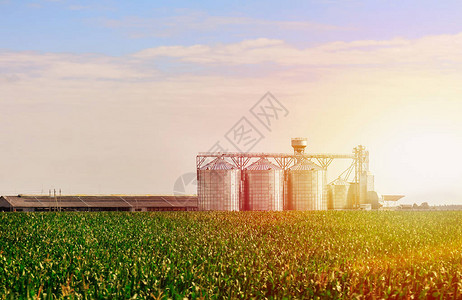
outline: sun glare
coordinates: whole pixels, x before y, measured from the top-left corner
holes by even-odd
[[[390,164],[383,162],[382,167],[385,172],[389,174],[395,174],[393,185],[398,189],[405,189],[420,195],[442,193],[455,183],[456,179],[462,177],[462,172],[460,167],[462,163],[460,156],[458,156],[462,149],[462,142],[460,138],[451,133],[443,132],[416,132],[413,129],[412,132],[405,131],[394,137],[394,139],[387,142],[389,146],[393,145],[389,152],[389,160],[394,162]],[[445,202],[444,195],[442,195],[441,202]],[[418,199],[408,199],[417,202],[421,201]]]

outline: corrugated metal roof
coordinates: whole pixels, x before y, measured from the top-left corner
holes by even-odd
[[[206,165],[201,168],[201,170],[228,170],[236,168],[231,164],[225,161],[225,160],[221,158],[217,158],[215,159]]]
[[[262,158],[260,159],[246,168],[246,170],[283,170],[280,167],[272,163],[268,160],[266,158]]]
[[[312,162],[308,160],[302,160],[302,161],[296,164],[289,169],[291,170],[323,170],[321,167]]]
[[[116,208],[127,207],[129,208],[134,207],[197,207],[197,195],[144,195],[135,196],[127,195],[87,195],[57,196],[56,199],[53,197],[38,195],[19,195],[17,196],[2,196],[0,199],[4,199],[12,207],[51,208],[55,207],[70,208],[74,207],[83,208],[88,207],[93,208],[100,207],[98,208],[112,207]],[[5,205],[4,201],[0,201],[1,206]]]
[[[385,201],[397,201],[406,196],[402,195],[382,195],[382,199]]]

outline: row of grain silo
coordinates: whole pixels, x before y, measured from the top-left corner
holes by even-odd
[[[200,210],[249,211],[271,211],[294,210],[324,210],[332,208],[328,199],[328,191],[326,187],[326,179],[325,170],[308,160],[300,160],[293,166],[285,171],[265,158],[261,158],[242,171],[226,161],[222,158],[216,158],[198,170],[198,202]],[[340,194],[335,191],[335,196],[339,198]]]

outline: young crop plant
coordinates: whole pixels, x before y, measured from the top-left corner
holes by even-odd
[[[140,299],[267,298],[271,299],[294,298],[348,299],[355,298],[377,299],[382,298],[412,299],[441,298],[461,299],[462,295],[462,212],[377,212],[343,211],[287,212],[163,212],[141,213],[110,212],[50,213],[0,213],[0,299],[90,299],[97,298]]]

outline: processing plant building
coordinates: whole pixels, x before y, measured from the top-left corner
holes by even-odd
[[[402,199],[403,195],[384,195],[380,198],[374,189],[374,177],[369,170],[369,154],[362,145],[354,148],[351,154],[315,154],[304,153],[308,141],[304,138],[295,138],[291,140],[294,154],[276,153],[255,153],[227,152],[199,153],[196,158],[197,178],[197,195],[56,195],[30,195],[0,196],[0,211],[192,211],[196,210],[207,211],[234,211],[333,210],[378,208],[380,199],[385,204]],[[332,182],[327,182],[327,171],[332,162],[339,159],[352,161],[350,165]]]
[[[235,153],[229,152],[199,153],[196,158],[198,189],[198,210],[253,211],[310,210],[345,209],[368,209],[378,207],[378,197],[374,189],[374,177],[369,170],[369,154],[362,145],[353,149],[353,154],[306,154],[307,138],[295,138],[291,140],[294,154],[268,153]],[[331,162],[338,159],[346,159],[351,160],[351,165],[332,182],[327,183],[327,170]]]
[[[197,210],[197,195],[20,195],[14,196],[0,196],[0,211],[24,211],[28,212],[39,211],[186,211]]]

